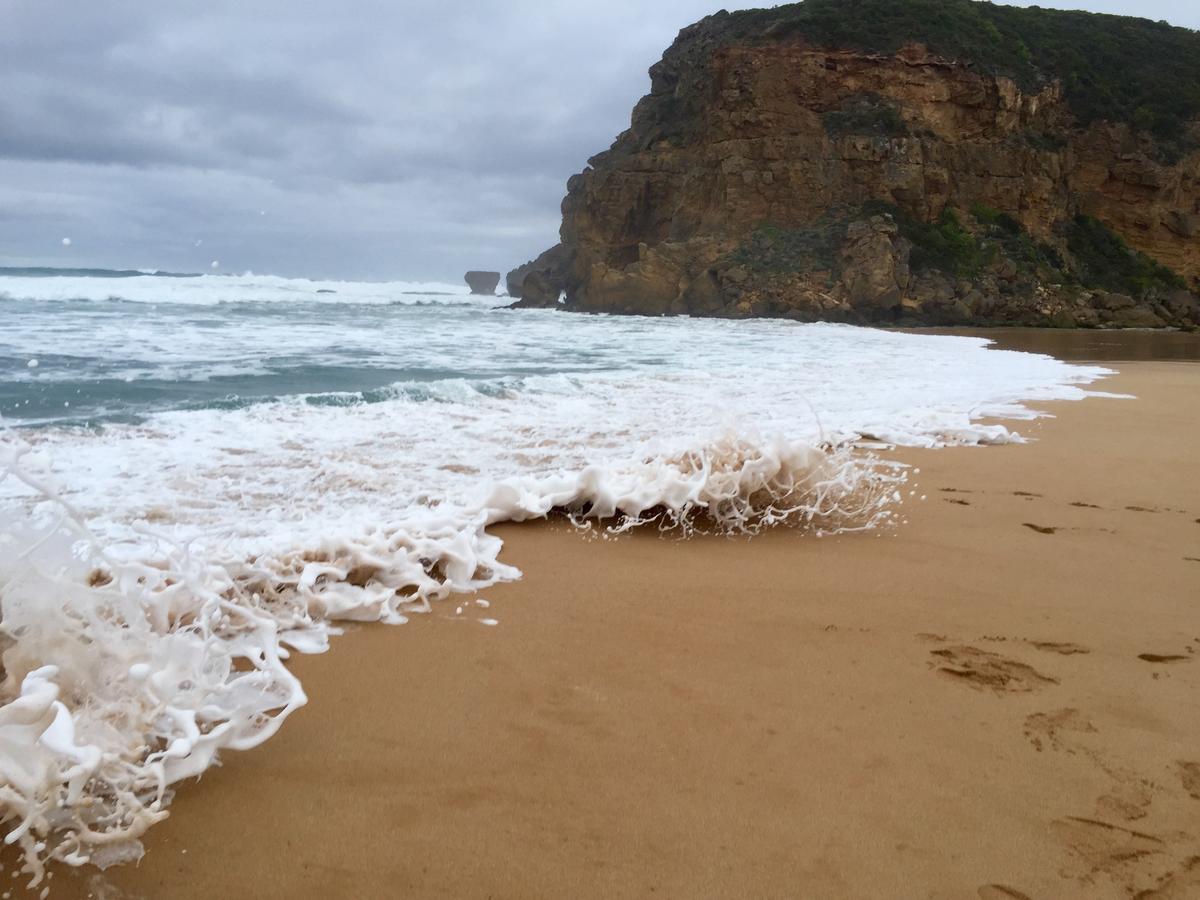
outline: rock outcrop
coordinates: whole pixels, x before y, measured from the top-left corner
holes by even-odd
[[[494,295],[500,280],[500,272],[478,271],[470,271],[465,274],[464,278],[469,287],[472,294],[477,295]]]
[[[633,111],[631,127],[568,182],[559,246],[509,275],[509,292],[538,268],[547,287],[565,289],[567,309],[615,313],[765,316],[869,322],[1196,327],[1200,320],[1200,129],[1191,106],[1169,141],[1145,126],[1169,101],[1147,88],[1147,105],[1111,121],[1072,99],[1079,86],[1054,71],[1034,72],[1026,43],[1087,28],[1142,29],[1166,48],[1200,46],[1198,34],[1138,20],[944,0],[950,15],[1001,16],[991,27],[1021,63],[1010,78],[999,55],[984,65],[961,50],[950,56],[922,31],[923,0],[809,0],[770,11],[719,13],[685,29],[651,72],[651,91]],[[824,21],[867,22],[875,5],[899,20],[896,48],[875,50],[869,33],[857,47],[853,24],[832,44]],[[1200,79],[1179,87],[1200,99]]]
[[[529,275],[536,273],[539,277],[534,288],[553,292],[554,296],[553,302],[557,304],[558,299],[565,286],[565,277],[570,261],[568,252],[563,244],[557,244],[534,259],[510,271],[506,277],[507,292],[511,297],[525,299],[525,282]],[[525,305],[538,305],[534,303]]]
[[[522,296],[509,308],[558,308],[562,292],[561,288],[557,283],[553,282],[547,274],[541,271],[534,270],[527,274],[522,283]]]

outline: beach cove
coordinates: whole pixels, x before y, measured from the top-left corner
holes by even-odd
[[[929,499],[907,507],[908,524],[882,534],[824,537],[777,528],[750,540],[700,536],[683,542],[645,528],[612,540],[588,539],[562,521],[500,526],[504,560],[523,569],[522,580],[486,591],[496,628],[459,621],[445,605],[401,628],[355,626],[325,655],[292,660],[311,700],[266,747],[229,755],[197,784],[182,784],[167,821],[151,830],[142,863],[105,872],[58,870],[53,896],[137,897],[282,896],[836,896],[1021,897],[1188,897],[1200,889],[1200,720],[1194,701],[1200,682],[1200,489],[1195,474],[1200,425],[1200,367],[1193,362],[1123,361],[1122,356],[1189,356],[1190,337],[1165,335],[1179,350],[1139,351],[1137,333],[1062,338],[1112,343],[1103,363],[1120,372],[1098,386],[1138,398],[1039,405],[1055,417],[1021,425],[1031,444],[896,453],[922,470],[914,484]],[[1088,351],[1060,343],[1064,356]]]

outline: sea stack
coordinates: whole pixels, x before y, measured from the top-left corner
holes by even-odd
[[[535,270],[528,273],[523,280],[520,298],[509,308],[558,308],[562,291],[558,283],[552,280],[550,276],[540,271]]]
[[[544,252],[535,259],[525,263],[509,272],[506,277],[507,293],[514,298],[527,299],[526,283],[532,275],[538,276],[530,283],[530,290],[537,294],[528,305],[546,305],[539,301],[547,294],[553,295],[550,303],[556,305],[562,292],[565,273],[569,259],[563,244],[558,244]]]
[[[494,295],[500,280],[500,273],[489,271],[468,271],[464,277],[473,295]]]
[[[1200,321],[1200,33],[1134,18],[946,0],[933,18],[920,0],[809,0],[772,9],[716,13],[683,30],[650,73],[651,91],[633,110],[631,127],[568,182],[555,266],[542,275],[566,294],[565,309],[594,312],[788,318],[872,323],[1196,328]]]

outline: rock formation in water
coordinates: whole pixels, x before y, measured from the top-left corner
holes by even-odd
[[[541,271],[534,270],[528,273],[522,281],[522,296],[508,308],[558,308],[563,289],[548,274]]]
[[[524,264],[509,272],[506,277],[508,295],[523,301],[513,306],[520,307],[537,307],[557,305],[562,291],[562,282],[565,275],[568,259],[563,244],[558,244],[543,253],[537,258]]]
[[[472,294],[479,295],[494,295],[500,280],[500,272],[478,271],[470,271],[465,274],[464,278],[469,287]]]
[[[559,246],[509,275],[509,285],[538,268],[548,293],[566,292],[566,309],[622,313],[763,316],[866,322],[1196,327],[1200,314],[1200,33],[1138,19],[951,0],[808,0],[780,8],[715,14],[685,29],[651,72],[651,91],[634,109],[631,127],[568,182]]]

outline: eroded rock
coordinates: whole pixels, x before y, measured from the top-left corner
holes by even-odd
[[[472,294],[479,295],[494,295],[500,280],[500,273],[487,271],[468,271],[464,277],[466,282],[470,288]]]
[[[1123,327],[1200,326],[1195,291],[1200,285],[1200,151],[1171,156],[1127,124],[1098,121],[1079,128],[1057,80],[1030,90],[974,65],[947,60],[914,43],[888,54],[821,47],[796,34],[758,33],[737,13],[715,15],[685,29],[651,71],[651,89],[633,111],[631,127],[568,182],[559,246],[552,249],[551,282],[565,290],[567,309],[657,315],[779,316],[843,321]],[[1104,267],[1124,251],[1104,246],[1095,260],[1082,260],[1071,249],[1071,226],[1083,215],[1177,273],[1182,282],[1128,277],[1126,288]],[[779,236],[780,254],[748,260],[745,252],[765,230]],[[510,272],[508,292],[521,291],[534,262]]]

